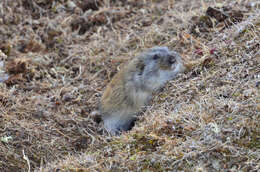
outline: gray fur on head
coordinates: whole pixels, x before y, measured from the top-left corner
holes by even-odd
[[[172,79],[176,77],[178,73],[182,72],[184,70],[184,66],[182,64],[181,56],[176,52],[175,51],[171,51],[166,47],[154,47],[141,54],[139,57],[139,60],[144,63],[143,69],[142,69],[136,77],[139,82],[140,86],[149,90],[152,91],[156,90],[163,86],[167,81]]]

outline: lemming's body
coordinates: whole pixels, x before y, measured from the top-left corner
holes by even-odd
[[[101,99],[101,103],[100,110],[102,119],[105,127],[111,134],[115,134],[119,132],[128,130],[132,127],[137,115],[143,107],[148,104],[154,92],[164,86],[166,83],[168,81],[175,78],[179,73],[183,72],[186,68],[179,54],[174,51],[170,51],[167,47],[154,47],[139,55],[133,59],[121,70],[114,77],[111,81],[106,88],[104,93]]]

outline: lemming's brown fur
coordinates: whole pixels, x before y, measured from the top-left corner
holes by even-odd
[[[112,134],[114,134],[131,129],[136,118],[136,116],[144,106],[148,104],[153,92],[164,86],[166,82],[170,80],[175,78],[178,74],[186,70],[191,68],[194,64],[190,63],[191,64],[184,63],[182,59],[178,53],[171,51],[166,47],[154,47],[136,57],[132,60],[119,72],[118,72],[107,86],[105,91],[101,99],[101,104],[100,108],[101,116],[104,122],[105,128]]]

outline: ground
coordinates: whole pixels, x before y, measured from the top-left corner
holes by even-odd
[[[224,1],[154,0],[59,0],[55,1],[43,0],[1,0],[0,5],[0,155],[0,171],[201,171],[258,171],[260,167],[260,23],[260,4],[257,0],[247,1],[234,0]],[[206,58],[204,62],[190,71],[169,82],[162,92],[155,94],[150,107],[140,116],[133,129],[118,136],[111,136],[105,132],[101,123],[96,123],[91,112],[97,110],[100,98],[107,84],[126,62],[139,53],[152,46],[166,46],[180,53],[182,57],[191,60]]]

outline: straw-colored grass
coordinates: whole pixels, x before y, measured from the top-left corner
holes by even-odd
[[[1,0],[0,5],[0,136],[0,171],[74,171],[256,171],[260,169],[260,26],[260,5],[258,1],[214,1],[164,0],[157,1],[145,0],[126,0],[114,1],[102,0],[86,4],[93,1],[65,0],[58,1],[36,0]],[[103,131],[102,123],[98,124],[92,119],[91,112],[97,110],[100,98],[106,85],[123,64],[140,52],[154,46],[166,46],[179,52],[186,59],[194,60],[204,56],[210,59],[192,70],[169,82],[162,92],[155,94],[152,103],[138,120],[132,130],[121,135],[112,137]],[[205,18],[207,7],[226,7],[226,12],[234,10],[243,15],[242,21],[228,23],[218,22],[213,18]],[[90,7],[94,10],[86,10]]]

